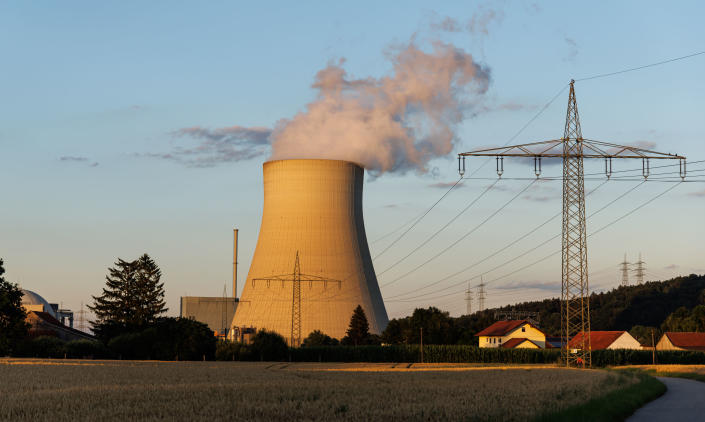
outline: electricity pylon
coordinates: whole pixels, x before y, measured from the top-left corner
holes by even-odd
[[[627,286],[629,285],[628,276],[629,268],[629,264],[626,259],[626,253],[625,253],[623,262],[620,263],[621,277],[621,286]]]
[[[291,324],[290,347],[299,347],[301,344],[301,317],[302,313],[301,300],[301,281],[308,281],[311,288],[313,282],[323,282],[326,289],[329,282],[337,282],[339,290],[341,286],[341,280],[330,279],[318,276],[302,274],[300,269],[299,254],[297,250],[295,260],[293,273],[266,277],[254,278],[252,280],[253,284],[258,281],[265,281],[268,288],[271,281],[278,281],[283,282],[292,282],[292,303]]]
[[[479,287],[478,296],[478,311],[482,312],[485,308],[485,298],[486,300],[485,291],[485,285],[481,277],[481,281],[478,287]]]
[[[564,337],[562,352],[563,360],[567,366],[591,367],[589,295],[586,224],[585,217],[584,168],[583,163],[584,158],[603,158],[605,162],[605,172],[608,180],[612,173],[612,159],[633,158],[642,159],[642,175],[646,181],[649,175],[649,159],[680,159],[680,176],[685,179],[686,171],[685,157],[679,155],[656,152],[634,147],[584,139],[582,135],[574,87],[574,80],[571,80],[569,97],[564,130],[564,136],[560,139],[467,152],[458,154],[460,177],[465,173],[465,156],[496,157],[498,177],[502,176],[504,157],[533,157],[535,177],[541,177],[541,158],[562,158],[563,164],[562,274],[561,313],[561,336]],[[569,346],[569,341],[575,337],[577,341]]]
[[[472,312],[472,293],[471,288],[469,283],[468,282],[468,287],[466,291],[465,290],[466,310],[466,315],[470,315]]]
[[[637,282],[637,284],[641,285],[644,281],[645,271],[645,263],[642,259],[641,253],[639,253],[639,260],[635,263],[634,264],[636,268],[634,270],[635,275]]]

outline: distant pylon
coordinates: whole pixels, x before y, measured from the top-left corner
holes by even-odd
[[[84,309],[84,305],[82,301],[80,304],[80,308],[78,312],[76,312],[77,318],[77,329],[80,331],[87,332],[87,328],[85,315],[86,311]]]
[[[628,286],[629,284],[628,275],[629,269],[629,265],[630,265],[627,261],[626,257],[626,253],[625,253],[623,262],[620,263],[621,277],[621,286]]]
[[[472,292],[470,286],[468,282],[468,287],[465,293],[466,307],[466,314],[469,315],[472,313]]]
[[[639,253],[639,259],[634,265],[637,267],[634,269],[636,280],[637,280],[637,284],[641,285],[644,281],[645,271],[645,263],[642,259],[641,253]]]
[[[482,312],[485,308],[485,285],[481,277],[481,282],[478,287],[479,287],[478,296],[478,311]]]

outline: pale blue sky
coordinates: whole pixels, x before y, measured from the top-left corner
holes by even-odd
[[[517,105],[467,118],[457,130],[457,152],[504,143],[570,80],[625,69],[705,50],[702,2],[540,2],[378,2],[335,3],[172,2],[0,2],[0,148],[0,177],[3,181],[0,250],[10,280],[74,309],[100,291],[107,268],[119,257],[132,259],[148,251],[163,269],[170,314],[177,314],[179,295],[219,295],[231,276],[231,228],[240,228],[240,280],[245,279],[258,234],[262,203],[261,168],[264,157],[198,169],[148,155],[168,153],[186,140],[172,134],[184,127],[267,126],[301,111],[316,94],[310,87],[316,72],[341,56],[349,73],[358,78],[384,76],[392,68],[384,51],[415,36],[422,48],[435,38],[454,44],[491,69],[492,81],[483,101],[489,107]],[[705,55],[617,76],[575,83],[584,137],[619,143],[650,142],[657,150],[685,154],[691,161],[704,160]],[[682,184],[658,200],[590,239],[589,254],[594,288],[610,288],[618,283],[617,265],[626,253],[632,262],[641,251],[653,277],[704,271],[702,244],[705,233],[705,183]],[[447,254],[383,290],[384,297],[397,295],[440,279],[506,245],[560,210],[560,182],[547,182],[515,202]],[[387,174],[365,184],[366,223],[370,242],[421,212],[445,191],[429,185],[457,179],[454,156],[432,161],[430,174]],[[438,252],[506,202],[528,182],[504,180],[464,216],[407,261],[378,277],[382,286]],[[560,255],[489,285],[488,306],[560,294]],[[451,218],[491,182],[474,180],[450,194],[410,235],[374,263],[380,273]],[[518,143],[561,137],[567,97],[566,91],[513,142]],[[423,292],[432,292],[472,277],[522,253],[560,231],[558,219],[487,263]],[[588,221],[588,232],[607,224],[671,185],[649,182]],[[407,314],[414,306],[436,305],[457,315],[465,309],[462,293],[434,299],[418,298],[386,303],[391,317]],[[486,31],[447,33],[430,30],[448,15],[463,23],[486,15],[494,11]],[[639,182],[609,182],[588,199],[589,214]],[[491,280],[537,260],[560,247],[557,240],[485,276]],[[506,163],[507,176],[530,176],[533,170],[523,163]],[[618,162],[614,169],[637,168],[640,162]],[[392,237],[370,245],[375,256]],[[476,176],[495,177],[490,164]],[[431,298],[463,289],[456,287],[430,294]],[[603,163],[590,163],[586,170],[599,172]],[[483,163],[480,159],[467,162],[470,167]],[[601,182],[588,180],[587,190]]]

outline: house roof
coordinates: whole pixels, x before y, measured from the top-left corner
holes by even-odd
[[[65,325],[55,318],[50,314],[46,312],[34,311],[28,312],[28,317],[33,314],[39,319],[50,325],[75,335],[81,336],[85,338],[94,338],[94,336],[84,332]]]
[[[664,333],[674,346],[686,349],[697,350],[705,350],[705,333],[701,332],[668,332]]]
[[[541,346],[535,342],[529,339],[525,338],[513,338],[502,344],[501,348],[514,348],[527,341],[533,344],[539,348],[541,348]]]
[[[607,348],[622,335],[627,331],[590,331],[590,344],[591,350],[598,350]],[[581,345],[583,338],[583,333],[579,333],[571,339],[569,343],[569,347],[574,348]]]
[[[530,322],[526,320],[508,320],[506,321],[500,321],[496,322],[478,333],[474,336],[503,336],[525,324],[527,324],[540,331],[540,329]]]

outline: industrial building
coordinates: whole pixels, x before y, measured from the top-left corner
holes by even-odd
[[[237,295],[238,235],[238,229],[233,229],[233,265],[232,296],[229,297],[225,294],[221,297],[184,296],[180,298],[180,317],[191,319],[204,323],[212,330],[217,337],[226,338],[233,338],[229,335],[229,331],[238,303]]]
[[[49,336],[56,337],[67,341],[85,339],[93,339],[93,336],[89,334],[73,328],[73,312],[66,309],[60,309],[58,304],[52,304],[48,302],[40,295],[32,291],[22,289],[22,306],[27,313],[26,322],[30,325],[29,332],[29,337]]]
[[[344,338],[354,309],[359,305],[365,310],[371,333],[381,333],[389,322],[372,263],[364,226],[362,202],[364,169],[355,163],[338,160],[308,159],[270,160],[263,165],[264,189],[264,206],[259,237],[242,295],[236,308],[232,326],[237,331],[254,328],[271,330],[279,333],[295,346],[314,329],[336,338]]]
[[[219,337],[226,337],[238,303],[237,298],[233,297],[201,297],[185,296],[180,298],[180,316],[183,318],[189,318],[207,324],[210,329],[214,331],[215,335]]]

